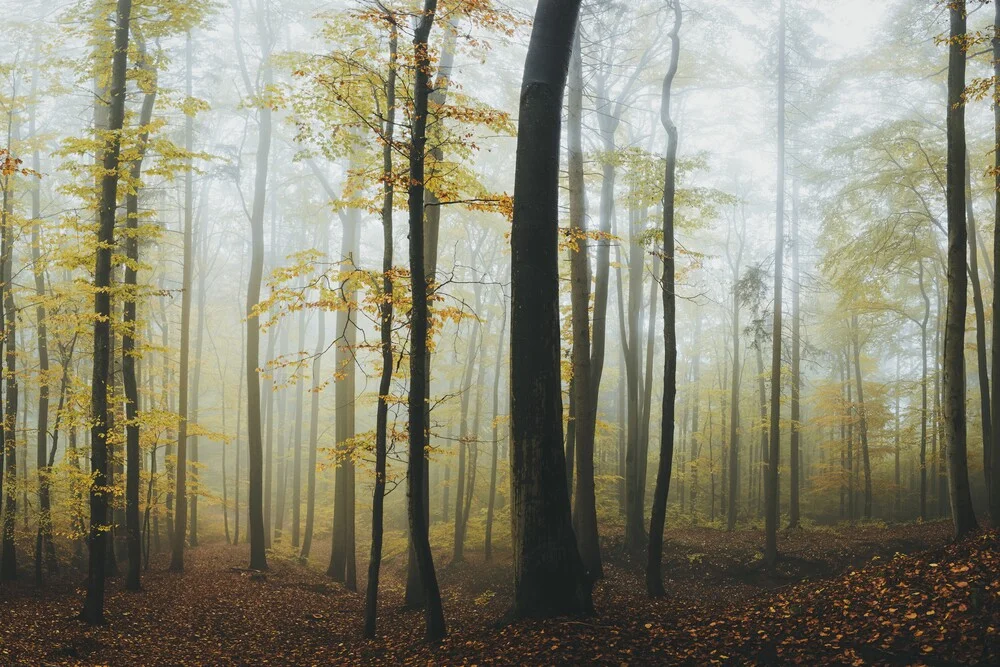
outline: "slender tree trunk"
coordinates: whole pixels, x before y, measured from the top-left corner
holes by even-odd
[[[430,291],[436,286],[436,278],[439,231],[442,207],[433,188],[424,188],[423,249],[424,275]],[[429,93],[429,113],[445,104],[455,55],[457,27],[453,24],[445,35],[438,66],[437,78]],[[405,594],[406,606],[421,607],[426,604],[425,593],[422,588],[422,579],[411,537],[408,551],[407,578]],[[430,526],[430,456],[425,454],[422,486],[424,497],[425,522]],[[425,391],[427,398],[431,396],[431,370],[432,356],[429,345],[424,362]],[[426,180],[430,182],[434,179],[433,164],[443,161],[443,148],[433,140],[429,153],[432,158],[432,169]],[[430,402],[428,402],[425,420],[428,425],[426,446],[430,446]],[[445,467],[446,476],[450,475],[449,468]],[[447,521],[447,508],[444,512]]]
[[[986,443],[992,443],[992,434],[989,368],[984,304],[979,272],[976,242],[977,228],[974,212],[971,184],[971,168],[967,152],[965,162],[965,199],[968,245],[968,272],[973,294],[973,301],[976,325],[976,353],[980,396],[984,478],[988,501],[988,507],[991,502],[991,447]]]
[[[109,113],[109,128],[111,132],[103,150],[103,172],[99,205],[99,219],[95,268],[95,309],[91,406],[91,466],[93,476],[90,489],[89,564],[86,596],[81,615],[82,621],[94,625],[104,622],[104,595],[108,498],[105,489],[108,471],[107,441],[108,433],[107,417],[111,327],[111,306],[110,291],[120,148],[120,132],[124,123],[127,62],[131,8],[131,0],[118,0],[116,7],[116,26],[112,65]],[[4,567],[9,562],[4,553]]]
[[[739,424],[740,420],[739,399],[741,375],[740,352],[740,303],[738,286],[740,281],[740,267],[743,253],[745,233],[740,238],[739,250],[735,259],[731,264],[733,275],[732,330],[732,370],[730,396],[730,438],[728,466],[729,470],[728,505],[726,511],[727,531],[732,532],[735,528],[737,517],[739,478]],[[714,475],[713,477],[713,509],[714,507]]]
[[[967,308],[967,270],[966,259],[968,230],[965,207],[965,172],[966,154],[964,93],[966,65],[964,42],[966,34],[966,0],[955,0],[950,6],[951,39],[949,49],[947,126],[948,294],[944,349],[944,416],[949,473],[951,506],[956,539],[960,539],[978,528],[971,498],[966,451],[967,430],[965,400],[966,394],[964,359],[965,320]]]
[[[799,186],[797,177],[793,171],[792,187],[791,242],[792,279],[791,292],[792,339],[790,425],[790,458],[789,529],[800,528],[800,492],[801,422],[800,404],[801,376],[800,370],[801,356],[800,288],[798,211],[799,201]]]
[[[246,350],[249,479],[248,507],[249,513],[250,569],[266,570],[268,566],[265,553],[266,533],[263,512],[263,453],[262,449],[259,347],[260,327],[256,307],[260,299],[264,253],[264,217],[271,138],[272,110],[267,104],[259,107],[258,140],[253,203],[251,211],[251,226],[252,248],[246,306],[247,327]],[[263,85],[268,88],[273,82],[269,45],[270,39],[266,16],[266,4],[260,3],[257,12],[257,31],[263,49],[261,67]]]
[[[302,435],[304,416],[305,384],[300,368],[296,376],[295,419],[294,435],[292,440],[294,448],[292,455],[292,480],[291,545],[295,550],[300,548],[300,537],[301,481]],[[305,315],[306,310],[300,310],[297,354],[305,351],[305,336],[307,323]]]
[[[398,29],[395,14],[388,13],[390,27],[389,60],[385,92],[387,112],[382,134],[384,140],[382,173],[383,177],[382,229],[383,233],[382,289],[383,297],[379,307],[380,350],[382,363],[376,417],[375,451],[376,455],[372,518],[372,537],[366,595],[364,636],[373,639],[376,633],[378,591],[382,552],[384,507],[387,459],[389,396],[395,359],[392,343],[392,329],[394,313],[392,268],[394,259],[393,218],[394,188],[392,155],[395,131]],[[311,471],[315,470],[315,432],[317,421],[317,395],[314,391],[311,439]],[[315,475],[311,473],[311,487],[309,493],[309,509],[307,513],[307,541],[310,537],[313,490]],[[321,330],[318,346],[323,346],[323,334]],[[318,378],[318,362],[314,377]]]
[[[503,347],[507,321],[506,303],[501,298],[501,307],[503,311],[503,317],[497,345],[497,352],[493,368],[494,372],[492,412],[493,417],[492,422],[491,457],[490,481],[485,530],[485,537],[484,558],[486,562],[492,562],[492,531],[496,501],[499,440],[499,422],[500,418],[499,407],[501,367],[503,360]]]
[[[778,42],[778,86],[777,191],[776,220],[774,261],[774,286],[769,437],[768,458],[766,470],[765,493],[765,539],[764,560],[767,566],[773,567],[778,559],[777,542],[777,529],[779,518],[780,413],[781,393],[782,312],[784,228],[785,134],[785,50],[786,16],[785,1],[781,0],[779,11]]]
[[[921,324],[921,416],[919,457],[920,461],[920,487],[919,516],[922,521],[927,520],[927,430],[928,402],[927,398],[928,382],[928,334],[927,329],[930,316],[930,301],[925,289],[924,278],[924,267],[922,259],[919,263],[919,285],[924,305],[924,314]]]
[[[991,463],[989,485],[991,492],[989,497],[991,518],[994,525],[1000,525],[1000,462],[1000,427],[995,426],[1000,424],[1000,393],[995,384],[1000,372],[1000,292],[993,283],[995,274],[1000,270],[1000,222],[1000,151],[994,150],[995,222],[992,265],[987,261],[993,291],[992,300],[992,325],[991,372],[994,379],[994,385],[991,397],[991,421],[993,425],[991,442],[983,446],[991,449],[990,459]],[[994,119],[995,145],[1000,147],[1000,3],[995,3],[993,50],[994,70]],[[925,474],[922,467],[922,481]]]
[[[863,517],[866,521],[872,519],[872,487],[870,459],[868,437],[868,425],[867,410],[864,397],[864,391],[860,361],[860,350],[858,317],[855,313],[852,317],[851,325],[853,341],[853,351],[855,375],[857,390],[857,409],[859,417],[859,430],[864,478],[864,509]]]
[[[314,527],[316,484],[316,471],[318,448],[319,408],[320,395],[323,384],[321,373],[322,354],[326,347],[325,332],[326,314],[321,308],[317,313],[317,340],[312,368],[312,385],[310,399],[310,417],[309,448],[306,472],[307,480],[306,515],[302,547],[300,554],[300,561],[304,562],[308,560],[310,554]],[[328,251],[328,228],[325,223],[320,235],[319,250],[325,255]],[[382,392],[380,383],[380,405],[386,392]],[[386,480],[382,479],[383,488]],[[391,362],[389,373],[391,377]],[[390,113],[395,114],[394,109]],[[382,326],[386,326],[383,321]]]
[[[50,385],[49,355],[47,331],[45,272],[41,256],[41,199],[40,184],[36,179],[31,188],[32,211],[31,246],[31,256],[36,298],[37,343],[39,362],[39,391],[37,415],[36,460],[39,489],[39,512],[35,554],[35,578],[38,585],[43,583],[43,559],[51,574],[58,568],[53,539],[50,484],[58,436],[58,417],[53,433],[52,453],[47,456]],[[36,103],[30,106],[29,133],[32,138],[36,139]],[[36,144],[32,154],[32,169],[37,173],[41,173],[40,152]],[[36,69],[32,77],[31,100],[36,99],[38,73]],[[61,412],[65,394],[65,385],[60,387],[59,408]]]
[[[670,33],[671,53],[669,65],[662,85],[661,122],[667,133],[662,229],[663,233],[663,270],[661,284],[664,318],[664,369],[662,406],[660,455],[651,513],[645,581],[647,594],[654,598],[665,595],[661,573],[664,529],[674,447],[674,417],[676,390],[677,346],[675,326],[676,316],[675,293],[675,255],[674,224],[678,133],[670,112],[672,85],[677,72],[680,48],[679,33],[682,21],[682,10],[678,0],[672,0],[670,4],[674,14],[674,23]]]
[[[184,182],[183,243],[183,263],[179,386],[178,395],[178,427],[175,504],[175,526],[170,567],[172,571],[183,571],[185,542],[187,535],[187,462],[189,399],[190,335],[193,261],[193,169],[189,158]],[[192,151],[193,129],[193,117],[187,114],[185,122],[184,142],[186,151]],[[193,58],[190,31],[186,41],[186,68],[190,74]]]
[[[12,175],[5,173],[3,177],[2,216],[0,224],[0,299],[2,306],[0,317],[3,327],[5,393],[3,411],[2,446],[6,456],[5,473],[3,462],[0,462],[0,473],[7,477],[2,522],[2,553],[0,557],[0,580],[12,580],[17,578],[15,535],[18,485],[17,452],[17,437],[18,377],[16,373],[17,346],[16,333],[16,312],[13,293],[13,208]],[[9,112],[7,144],[12,144],[12,129],[16,121],[13,114]],[[25,456],[24,465],[26,470],[27,461]]]
[[[148,143],[148,130],[156,97],[156,69],[145,62],[146,56],[143,42],[139,40],[143,68],[152,78],[151,86],[145,94],[139,118],[140,134],[138,139],[137,156],[130,165],[131,184],[126,200],[126,230],[125,245],[127,261],[125,271],[125,295],[122,342],[122,365],[125,399],[127,472],[126,477],[126,525],[128,560],[126,588],[133,591],[141,590],[140,575],[142,553],[140,528],[140,477],[141,455],[138,416],[140,410],[136,358],[141,354],[136,351],[136,311],[138,294],[137,277],[139,262],[139,248],[138,229],[139,203],[138,196],[142,165]],[[40,437],[45,433],[40,425]]]
[[[407,480],[408,516],[413,557],[416,563],[425,600],[425,636],[428,641],[440,641],[447,632],[428,534],[427,495],[424,490],[427,460],[426,452],[428,428],[427,393],[429,378],[427,373],[428,335],[428,285],[424,262],[424,217],[426,134],[428,108],[430,55],[428,49],[428,40],[435,16],[437,0],[425,0],[422,16],[417,24],[413,39],[415,62],[408,198],[409,228],[409,257],[412,299],[410,359],[410,383],[408,401],[409,441]]]
[[[333,535],[333,546],[327,574],[336,581],[344,582],[348,590],[356,590],[354,533],[355,523],[354,466],[347,449],[355,434],[355,371],[357,363],[354,357],[357,331],[355,321],[356,315],[350,304],[346,308],[338,312],[336,325],[337,345],[335,353],[337,376],[335,383],[335,436],[338,455],[337,459]],[[345,217],[342,254],[350,272],[355,270],[359,259],[360,223],[358,210],[350,210]],[[352,276],[344,287],[345,298],[352,304],[357,301],[356,281]]]

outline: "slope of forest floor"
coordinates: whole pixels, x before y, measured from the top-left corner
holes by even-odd
[[[0,591],[0,665],[289,665],[400,664],[440,665],[601,664],[878,664],[893,665],[1000,664],[1000,533],[987,531],[959,545],[948,545],[949,523],[793,531],[780,536],[781,565],[770,573],[760,566],[760,531],[725,532],[695,528],[667,532],[667,598],[647,600],[639,565],[614,557],[604,564],[606,577],[595,586],[593,617],[506,623],[511,597],[509,554],[499,554],[497,563],[483,564],[481,551],[469,550],[464,563],[450,564],[444,552],[436,554],[450,635],[437,647],[422,643],[422,612],[401,609],[405,569],[401,559],[392,559],[384,568],[378,640],[362,639],[363,594],[347,591],[314,568],[274,559],[266,575],[245,571],[246,547],[211,545],[189,550],[185,574],[169,573],[164,559],[155,559],[139,595],[123,592],[120,579],[109,582],[107,628],[90,629],[75,619],[83,589],[65,577],[37,591],[28,577]],[[606,554],[618,552],[614,536],[605,545]],[[359,558],[359,586],[363,585],[365,559]]]

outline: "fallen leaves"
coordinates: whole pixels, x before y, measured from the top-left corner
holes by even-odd
[[[987,532],[961,544],[943,547],[949,529],[945,523],[874,530],[800,531],[783,535],[780,546],[786,557],[774,571],[763,570],[755,556],[761,533],[690,529],[668,533],[666,599],[650,600],[644,595],[641,572],[620,557],[614,544],[607,545],[607,576],[595,586],[595,617],[504,622],[511,598],[509,559],[485,566],[477,553],[468,553],[466,563],[441,566],[440,574],[450,635],[436,648],[422,643],[422,611],[402,609],[405,558],[385,562],[377,640],[361,638],[363,595],[331,583],[320,572],[278,561],[262,582],[233,567],[246,560],[242,547],[206,546],[190,550],[188,571],[181,576],[164,571],[166,562],[154,563],[140,595],[124,593],[115,579],[108,588],[108,628],[90,629],[71,618],[81,598],[69,581],[38,593],[25,581],[3,592],[4,623],[0,624],[0,660],[3,664],[90,665],[386,664],[447,665],[652,664],[998,664],[1000,657],[996,620],[1000,603],[1000,536]]]

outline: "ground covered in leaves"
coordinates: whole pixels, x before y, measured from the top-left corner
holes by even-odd
[[[74,618],[82,598],[81,584],[67,575],[39,590],[27,579],[0,590],[0,665],[290,665],[407,664],[433,665],[650,664],[771,664],[1000,665],[1000,533],[987,531],[959,545],[948,545],[948,523],[797,531],[781,535],[782,562],[771,572],[760,566],[761,532],[689,529],[667,533],[667,598],[647,600],[639,566],[613,556],[606,565],[606,577],[594,587],[595,615],[546,621],[504,621],[511,599],[509,557],[487,566],[479,552],[469,550],[465,563],[448,564],[445,553],[437,554],[450,635],[437,647],[422,643],[422,612],[403,609],[403,564],[399,558],[386,563],[378,640],[361,638],[363,597],[329,581],[320,571],[273,558],[267,574],[245,572],[246,548],[215,545],[190,550],[184,575],[166,572],[166,560],[156,560],[146,574],[142,594],[124,593],[119,578],[109,582],[107,628],[88,628]],[[604,546],[606,554],[618,553],[614,538]]]

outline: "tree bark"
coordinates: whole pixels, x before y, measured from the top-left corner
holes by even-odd
[[[440,641],[447,632],[428,534],[427,495],[424,490],[427,460],[428,421],[427,400],[428,378],[426,356],[428,352],[428,285],[424,262],[424,216],[426,136],[428,108],[430,55],[428,49],[428,40],[435,16],[437,0],[425,0],[422,16],[417,24],[413,39],[416,69],[414,79],[408,198],[409,230],[409,257],[412,296],[410,362],[410,381],[408,401],[409,441],[407,480],[408,516],[413,557],[419,572],[421,587],[425,601],[425,638],[429,641]]]
[[[1000,428],[993,426],[991,442],[987,445],[991,450],[989,487],[991,491],[989,496],[991,517],[994,525],[1000,525],[1000,463],[995,463],[1000,461]],[[994,3],[995,7],[993,48],[994,70],[994,119],[995,145],[1000,147],[1000,3]],[[1000,183],[1000,151],[994,151],[995,220],[991,281],[1000,268],[1000,223]],[[991,371],[994,382],[1000,375],[1000,291],[994,286],[992,300],[992,328]],[[994,384],[991,400],[991,420],[993,425],[1000,425],[1000,394]],[[987,268],[991,266],[987,261]]]
[[[87,591],[80,619],[95,626],[104,622],[104,595],[108,499],[105,489],[108,474],[107,419],[111,326],[111,297],[110,292],[120,149],[120,132],[124,123],[127,61],[132,0],[117,0],[115,39],[112,61],[109,119],[110,134],[103,149],[103,172],[99,202],[99,219],[95,268],[95,315],[93,339],[93,360],[91,406],[91,465],[93,477],[90,489],[89,557]],[[5,553],[4,566],[8,562]]]
[[[398,29],[396,16],[390,12],[386,14],[390,25],[388,70],[386,80],[386,119],[382,128],[383,151],[382,177],[383,199],[381,212],[383,237],[382,284],[383,298],[379,307],[380,350],[382,363],[376,417],[375,450],[376,455],[372,518],[372,535],[366,595],[364,636],[373,639],[376,633],[378,592],[382,551],[387,458],[389,395],[395,358],[392,343],[392,329],[394,313],[392,268],[394,259],[393,218],[394,189],[392,156],[395,133]],[[318,394],[313,395],[313,425],[311,435],[311,466],[315,469],[315,426]],[[310,509],[306,520],[311,520],[311,511],[313,491],[310,487]],[[313,473],[310,479],[313,484],[315,477]],[[323,345],[321,332],[319,345]]]
[[[189,399],[190,335],[193,262],[193,173],[189,158],[184,182],[183,241],[183,265],[180,344],[180,358],[178,404],[178,426],[175,503],[175,525],[170,566],[171,571],[183,571],[185,542],[187,537],[187,462]],[[192,151],[193,117],[187,114],[185,121],[184,141],[187,152]],[[186,66],[189,73],[192,66],[192,47],[189,32],[186,43]]]
[[[140,39],[140,56],[143,60],[143,66],[152,77],[151,86],[144,95],[139,120],[140,131],[137,148],[137,156],[130,165],[131,186],[126,199],[126,239],[125,298],[123,319],[122,350],[122,367],[125,398],[127,471],[126,476],[126,525],[128,560],[126,588],[137,592],[141,588],[140,573],[142,558],[139,496],[141,457],[139,424],[137,420],[140,408],[136,364],[137,353],[135,348],[136,328],[137,275],[139,264],[139,250],[138,227],[139,205],[138,196],[142,165],[148,143],[149,128],[157,92],[156,70],[146,62],[145,47]],[[44,429],[39,425],[40,437],[44,436]]]
[[[259,107],[258,140],[253,202],[251,212],[251,259],[247,293],[246,310],[247,323],[246,356],[249,479],[248,506],[249,515],[250,569],[264,570],[268,568],[265,551],[266,533],[263,512],[263,464],[259,359],[260,333],[259,316],[256,310],[260,298],[264,253],[264,220],[272,124],[272,109],[266,104]],[[270,40],[266,16],[266,5],[262,2],[257,9],[257,30],[262,49],[261,72],[264,88],[273,83],[269,44]]]
[[[659,461],[651,514],[648,544],[648,557],[645,576],[647,594],[654,598],[665,595],[661,571],[662,566],[663,536],[674,449],[674,416],[676,392],[677,348],[676,334],[674,218],[676,185],[676,162],[678,133],[670,113],[672,85],[678,69],[680,46],[679,33],[682,21],[682,12],[679,0],[672,0],[670,4],[674,14],[674,23],[670,33],[671,53],[669,65],[662,85],[661,122],[667,133],[667,148],[665,170],[662,231],[663,235],[663,270],[661,284],[664,319],[664,348],[665,352]]]
[[[511,514],[514,561],[514,615],[519,616],[550,616],[592,611],[591,590],[572,527],[563,451],[559,308],[558,249],[559,161],[562,101],[581,0],[540,0],[536,9],[520,93],[512,233],[511,409]]]
[[[956,539],[961,539],[978,528],[971,498],[967,461],[966,387],[964,361],[965,320],[967,308],[967,270],[966,259],[968,230],[965,206],[965,170],[966,154],[964,93],[966,65],[964,42],[966,34],[966,0],[956,0],[950,4],[950,36],[948,76],[947,141],[947,204],[948,216],[947,307],[944,348],[944,418],[949,474],[951,507]]]
[[[779,8],[778,43],[778,103],[777,124],[778,128],[777,149],[777,196],[774,264],[774,286],[769,437],[768,457],[765,485],[765,539],[764,560],[767,567],[773,567],[778,559],[777,540],[777,528],[779,521],[779,497],[780,427],[782,329],[782,293],[784,234],[783,225],[784,209],[785,153],[785,70],[786,16],[785,1],[781,0]]]

